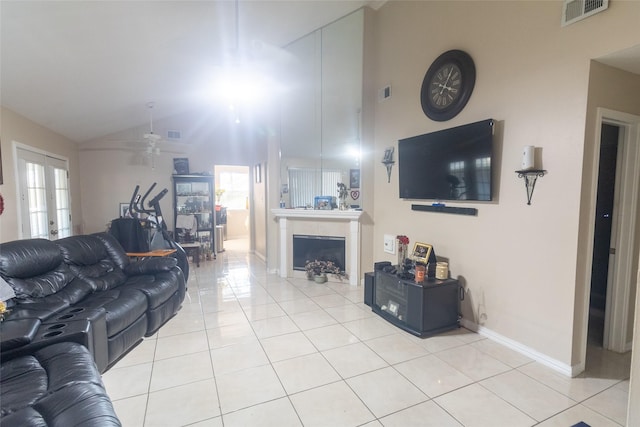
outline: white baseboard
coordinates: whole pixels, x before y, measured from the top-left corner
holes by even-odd
[[[573,377],[584,371],[584,365],[571,366],[561,362],[537,351],[516,341],[506,337],[480,325],[463,318],[460,323],[464,327],[507,347],[548,367],[568,377]]]
[[[253,251],[254,255],[266,264],[267,260],[265,256],[263,254],[256,251]]]

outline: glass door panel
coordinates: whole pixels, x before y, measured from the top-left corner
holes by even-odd
[[[40,238],[55,239],[70,236],[72,229],[69,180],[67,162],[44,154],[18,148],[18,175],[21,215],[21,228],[20,233],[22,238]]]

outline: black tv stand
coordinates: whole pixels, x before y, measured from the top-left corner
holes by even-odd
[[[458,310],[459,302],[462,297],[459,282],[454,279],[427,279],[421,283],[410,280],[401,279],[396,275],[381,271],[376,271],[373,289],[373,299],[372,310],[391,323],[408,332],[421,337],[431,336],[441,332],[457,328],[459,320]]]

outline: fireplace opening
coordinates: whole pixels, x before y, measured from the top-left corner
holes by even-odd
[[[330,261],[339,267],[340,271],[345,271],[345,237],[307,235],[297,235],[293,234],[293,270],[304,271],[306,262],[316,260]]]

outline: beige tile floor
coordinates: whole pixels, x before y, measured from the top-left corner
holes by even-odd
[[[590,349],[588,372],[575,379],[568,378],[505,347],[463,328],[423,340],[400,330],[377,317],[363,302],[363,291],[342,283],[318,284],[304,280],[285,280],[267,273],[264,263],[246,251],[242,241],[226,241],[227,250],[214,261],[202,262],[200,268],[192,268],[188,286],[188,294],[181,311],[154,336],[145,340],[102,377],[124,426],[458,426],[479,427],[522,426],[567,427],[583,421],[593,427],[624,426],[628,395],[629,355],[615,355],[596,348]]]

